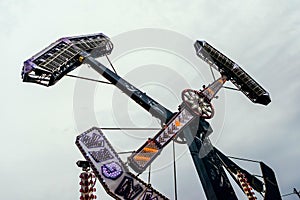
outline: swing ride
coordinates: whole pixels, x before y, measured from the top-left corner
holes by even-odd
[[[257,199],[253,190],[261,194],[265,200],[271,200],[281,199],[276,179],[273,170],[260,161],[263,181],[259,179],[236,164],[228,157],[211,144],[209,136],[213,131],[210,125],[206,120],[215,116],[212,101],[227,81],[231,81],[243,94],[253,102],[258,104],[267,105],[271,102],[268,92],[264,89],[238,65],[205,41],[196,41],[194,45],[197,55],[220,73],[221,77],[201,90],[187,89],[182,91],[182,101],[177,112],[172,112],[99,62],[96,58],[109,55],[112,51],[113,45],[109,38],[101,33],[88,35],[61,38],[43,50],[24,62],[22,73],[22,81],[39,84],[45,86],[51,86],[57,83],[62,77],[83,64],[87,64],[147,111],[160,120],[162,128],[154,137],[150,138],[139,148],[128,157],[127,161],[130,168],[139,174],[146,170],[165,147],[172,141],[188,144],[189,149],[197,172],[208,200],[219,200],[223,199],[232,200],[238,199],[225,171],[226,170],[250,200]],[[169,199],[132,173],[127,166],[119,157],[101,129],[94,127],[79,135],[76,140],[76,144],[96,176],[108,194],[117,199]],[[94,199],[95,197],[86,184],[82,191],[82,199]],[[199,155],[204,148],[206,155]],[[89,174],[83,176],[92,178]]]

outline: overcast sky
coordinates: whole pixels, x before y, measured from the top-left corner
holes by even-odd
[[[86,83],[88,92],[92,92],[92,100],[81,97],[77,99],[79,92],[86,93],[82,88],[78,90],[79,80],[65,77],[54,86],[47,88],[33,84],[23,83],[20,75],[23,62],[59,38],[66,36],[103,32],[111,38],[116,47],[111,59],[120,74],[174,112],[180,101],[181,90],[188,86],[197,89],[212,80],[209,69],[205,63],[196,57],[192,43],[197,39],[205,39],[238,63],[270,93],[272,101],[267,107],[253,104],[243,94],[232,91],[222,91],[219,99],[213,101],[216,108],[216,116],[210,121],[215,132],[211,135],[212,143],[228,155],[263,161],[274,169],[282,194],[290,193],[294,187],[300,189],[299,167],[300,163],[299,134],[300,108],[298,104],[300,84],[299,78],[300,74],[298,53],[300,45],[300,2],[296,0],[285,1],[276,0],[218,1],[214,0],[188,1],[102,1],[98,0],[48,1],[25,0],[21,1],[2,1],[0,2],[1,82],[1,143],[0,190],[2,199],[71,199],[77,199],[79,195],[79,176],[80,170],[74,163],[82,157],[74,142],[77,135],[92,126],[112,127],[122,125],[145,127],[159,126],[157,121],[111,86],[99,85],[94,89],[94,83]],[[185,145],[176,145],[177,155],[179,199],[206,199]],[[170,198],[174,198],[171,162],[172,150],[168,146],[155,163],[151,179],[154,187]],[[156,131],[147,133],[131,132],[106,132],[107,136],[118,151],[132,150],[140,146],[147,137],[154,135]],[[159,43],[152,48],[143,43],[130,46],[135,36],[137,41],[151,41],[151,33],[158,33],[152,38]],[[98,199],[111,199],[105,193],[100,184],[96,184]],[[241,166],[255,173],[260,173],[255,165],[242,162]],[[123,99],[128,108],[118,116],[118,105]],[[84,73],[96,77],[92,72],[76,70],[73,74]],[[130,117],[129,124],[124,124],[123,118],[124,113]],[[84,112],[89,101],[92,112]],[[88,113],[92,113],[96,121],[89,121]],[[298,198],[292,195],[283,199],[291,200]],[[148,180],[146,175],[141,177]]]

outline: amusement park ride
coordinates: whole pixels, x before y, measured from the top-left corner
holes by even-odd
[[[99,62],[95,58],[109,55],[113,48],[113,43],[103,33],[89,35],[62,38],[24,62],[22,73],[23,82],[30,82],[47,86],[52,86],[64,76],[82,64],[87,64],[128,96],[143,108],[161,121],[162,128],[154,137],[149,139],[128,157],[127,162],[131,169],[139,174],[145,171],[166,146],[172,141],[180,143],[187,143],[197,172],[208,200],[233,200],[238,199],[225,172],[225,168],[245,194],[249,200],[257,199],[253,191],[260,193],[265,200],[274,200],[281,199],[280,193],[273,170],[260,161],[263,180],[259,179],[239,166],[210,143],[209,136],[213,131],[206,119],[214,117],[214,109],[211,102],[226,81],[230,81],[254,103],[266,105],[271,102],[269,94],[238,65],[205,41],[196,41],[194,45],[197,55],[212,67],[219,71],[221,76],[212,83],[200,90],[186,89],[182,92],[182,101],[177,112],[172,112],[135,87]],[[113,148],[100,128],[93,127],[77,137],[76,144],[86,160],[77,163],[83,170],[81,176],[81,199],[94,199],[94,175],[98,178],[108,194],[117,199],[141,199],[145,200],[156,199],[169,199],[132,173]],[[93,173],[89,172],[89,168],[93,169]]]

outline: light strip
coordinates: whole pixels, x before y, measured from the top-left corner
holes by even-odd
[[[163,147],[167,145],[175,136],[183,130],[185,126],[191,122],[195,117],[195,116],[190,113],[186,108],[182,108],[180,112],[175,115],[165,127],[154,136],[154,138],[150,139],[145,143],[135,152],[130,156],[128,158],[128,163],[130,167],[134,170],[139,173],[143,172],[154,160],[160,153]]]
[[[226,75],[230,81],[254,103],[259,103],[265,105],[269,104],[271,101],[270,97],[267,91],[261,86],[251,77],[236,63],[223,54],[215,48],[205,41],[201,41],[197,40],[194,45],[197,55],[207,63],[211,66],[218,70],[222,75]]]

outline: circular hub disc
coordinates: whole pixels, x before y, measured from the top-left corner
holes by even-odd
[[[214,114],[214,110],[212,105],[202,93],[196,90],[189,89],[185,89],[182,93],[182,100],[193,113],[201,117],[202,118],[208,119],[212,118]]]

